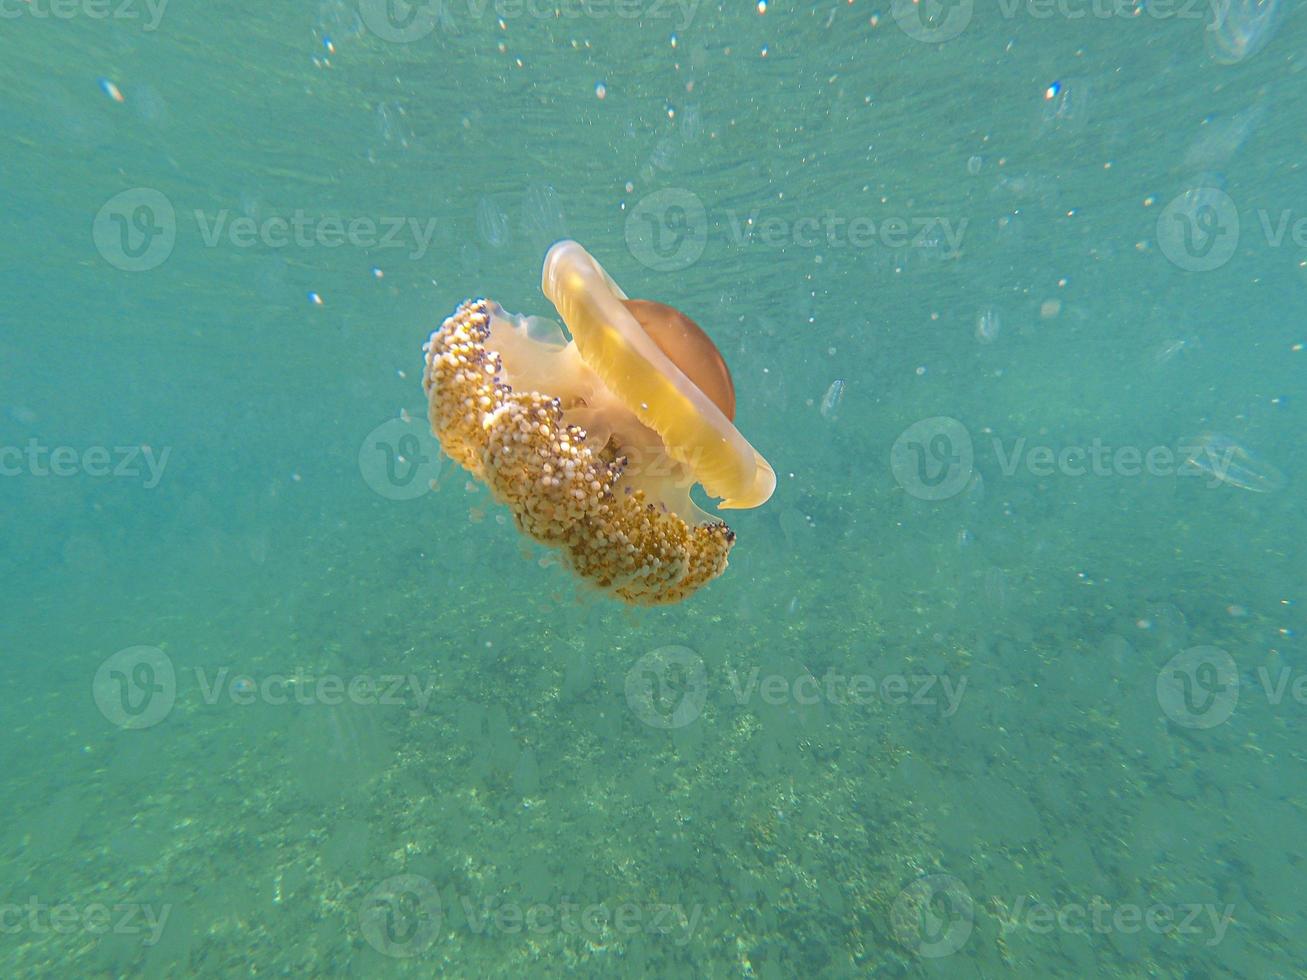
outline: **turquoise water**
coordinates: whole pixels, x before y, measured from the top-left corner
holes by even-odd
[[[0,2],[0,255],[0,648],[7,679],[0,709],[0,976],[36,976],[1302,976],[1304,957],[1304,554],[1307,190],[1300,152],[1307,21],[1294,3],[855,2],[742,4],[310,3]],[[678,305],[709,331],[734,373],[740,429],[777,470],[777,492],[762,508],[725,513],[738,537],[726,574],[680,605],[632,609],[578,582],[426,434],[421,344],[464,297],[488,295],[513,312],[553,314],[538,285],[545,249],[560,237],[580,241],[630,294]]]

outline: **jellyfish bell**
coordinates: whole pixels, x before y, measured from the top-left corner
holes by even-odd
[[[775,472],[734,427],[735,390],[723,357],[706,334],[690,317],[661,302],[629,299],[592,256],[574,241],[561,241],[548,250],[541,285],[571,334],[545,318],[514,316],[489,300],[465,301],[427,343],[424,379],[433,431],[447,453],[485,483],[513,513],[520,529],[542,543],[556,546],[575,573],[628,602],[646,604],[680,601],[724,570],[735,533],[691,501],[690,490],[697,483],[724,508],[757,507],[775,490]]]
[[[572,334],[581,357],[609,391],[649,429],[657,433],[669,457],[690,468],[709,496],[721,498],[720,509],[751,508],[765,503],[775,488],[775,472],[733,426],[734,388],[721,356],[705,333],[689,318],[662,304],[629,299],[590,254],[574,241],[557,242],[545,257],[541,290],[553,302]],[[674,358],[681,358],[690,371],[702,377],[708,390],[717,392],[727,411],[692,380]],[[642,315],[654,326],[651,331],[640,324]]]

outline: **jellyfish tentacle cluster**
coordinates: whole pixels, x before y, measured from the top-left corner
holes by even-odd
[[[571,342],[533,318],[514,317],[487,299],[465,301],[432,335],[425,348],[424,388],[428,394],[431,427],[446,453],[478,479],[511,511],[520,530],[540,543],[560,549],[565,562],[580,578],[628,603],[646,605],[679,602],[725,571],[735,534],[724,522],[709,517],[688,501],[694,475],[631,410],[614,397]],[[668,457],[664,469],[639,472],[630,459],[645,461],[660,451]],[[603,443],[568,418],[594,418],[596,432],[611,433]]]

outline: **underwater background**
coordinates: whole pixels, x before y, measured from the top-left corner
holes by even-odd
[[[1307,179],[1301,152],[1307,19],[1292,1],[980,0],[714,4],[657,0],[329,0],[270,5],[222,0],[0,0],[0,658],[0,976],[343,976],[1303,976],[1304,942],[1307,460]],[[707,329],[733,369],[740,429],[776,468],[779,487],[765,507],[726,514],[739,537],[726,573],[680,606],[630,609],[579,584],[448,458],[426,430],[421,344],[464,297],[489,295],[514,312],[554,315],[538,288],[544,250],[565,236],[583,243],[629,293],[676,304]]]

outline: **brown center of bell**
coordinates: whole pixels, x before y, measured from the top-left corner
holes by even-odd
[[[727,419],[733,421],[735,410],[735,395],[733,382],[723,357],[707,334],[689,317],[672,307],[655,301],[627,299],[623,303],[662,352],[720,409]]]

